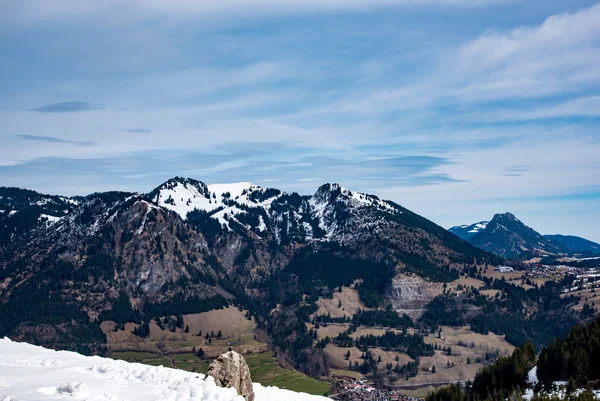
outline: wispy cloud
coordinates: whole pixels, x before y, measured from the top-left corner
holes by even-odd
[[[142,134],[148,134],[152,132],[151,130],[143,128],[129,128],[131,129],[127,129],[126,132]]]
[[[68,101],[64,102],[61,102],[49,104],[35,108],[30,110],[42,113],[64,113],[86,111],[90,110],[99,109],[100,107],[99,105],[82,101]]]
[[[25,135],[14,135],[22,140],[31,141],[42,142],[62,144],[71,144],[79,146],[96,146],[98,143],[91,141],[85,141],[69,140],[53,137],[47,136]]]
[[[573,13],[566,13],[550,16],[541,25],[520,27],[507,32],[487,33],[473,40],[461,48],[454,58],[457,67],[455,71],[466,78],[462,87],[456,91],[455,95],[465,99],[482,100],[505,98],[526,98],[564,94],[570,94],[589,89],[589,85],[599,84],[598,63],[600,59],[600,44],[597,39],[600,35],[600,3]]]

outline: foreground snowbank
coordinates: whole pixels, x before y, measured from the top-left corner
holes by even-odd
[[[216,386],[212,377],[169,368],[151,366],[97,357],[87,357],[71,352],[51,350],[29,344],[13,342],[6,338],[0,340],[0,401],[84,400],[89,401],[122,401],[126,400],[161,401],[245,401],[233,388],[225,389]],[[272,387],[264,387],[259,384],[253,384],[257,401],[322,401],[328,398],[299,393]]]

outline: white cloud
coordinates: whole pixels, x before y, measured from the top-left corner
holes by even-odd
[[[457,48],[445,50],[441,53],[434,71],[426,69],[427,73],[415,79],[410,83],[381,80],[379,87],[347,93],[330,104],[300,113],[298,117],[336,112],[357,113],[364,115],[374,115],[396,111],[410,111],[430,109],[437,106],[456,106],[460,112],[479,114],[478,105],[495,101],[536,99],[542,101],[555,96],[570,96],[576,98],[566,100],[564,105],[545,111],[529,107],[522,109],[517,120],[526,120],[528,111],[532,113],[531,118],[542,118],[546,113],[549,117],[554,114],[567,115],[570,111],[577,115],[597,115],[588,109],[593,99],[588,92],[600,90],[600,3],[576,12],[551,16],[538,26],[521,27],[505,32],[486,33]]]
[[[535,97],[569,93],[587,89],[589,84],[600,84],[600,23],[600,4],[576,12],[551,16],[538,26],[518,28],[506,33],[487,33],[463,46],[453,58],[453,73],[464,78],[454,92],[455,97],[464,100],[488,100],[504,98]]]

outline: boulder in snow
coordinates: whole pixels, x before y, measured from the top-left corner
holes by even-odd
[[[244,397],[246,401],[254,401],[254,394],[249,367],[243,357],[239,354],[233,351],[229,351],[213,361],[209,367],[208,374],[214,378],[215,382],[218,386],[227,388],[232,387],[236,389],[240,395]]]

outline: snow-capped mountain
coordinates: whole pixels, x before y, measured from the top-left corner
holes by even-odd
[[[301,236],[303,240],[320,238],[331,239],[341,234],[347,222],[341,222],[337,213],[342,207],[349,216],[359,209],[371,209],[392,214],[402,214],[401,210],[396,205],[379,199],[375,196],[351,191],[336,184],[326,184],[319,188],[313,196],[301,196],[295,193],[290,194],[271,188],[265,188],[249,183],[216,184],[208,185],[196,180],[176,177],[160,186],[146,196],[148,200],[163,208],[177,213],[184,221],[190,212],[203,212],[218,222],[224,230],[232,230],[240,226],[259,235],[267,231],[272,232],[280,241],[287,234],[280,231],[292,232],[297,236]],[[285,220],[285,227],[281,226]]]
[[[3,401],[31,401],[84,399],[88,400],[105,401],[133,399],[149,401],[155,400],[166,401],[184,400],[195,401],[245,401],[243,397],[233,388],[218,387],[212,377],[170,368],[150,366],[98,357],[88,357],[72,352],[56,351],[24,343],[13,342],[7,339],[0,339],[0,396]],[[324,401],[328,398],[271,387],[264,387],[257,383],[252,383],[256,401]]]
[[[600,250],[600,245],[594,243],[578,237],[570,241],[570,237],[560,236],[545,236],[524,224],[511,213],[495,214],[491,221],[453,227],[449,231],[478,247],[489,252],[508,258],[519,258],[542,254],[559,254]]]
[[[6,246],[0,249],[0,336],[9,335],[48,345],[72,348],[86,338],[86,346],[103,340],[98,325],[104,320],[115,319],[115,306],[129,308],[127,312],[119,311],[118,319],[138,319],[141,314],[149,316],[174,307],[192,310],[220,307],[241,297],[246,302],[258,302],[268,306],[277,299],[283,299],[293,288],[276,285],[282,274],[297,276],[297,271],[288,272],[287,267],[310,254],[328,255],[345,260],[357,259],[377,269],[386,269],[378,277],[378,291],[384,291],[395,274],[402,272],[419,275],[429,280],[451,279],[458,275],[457,270],[469,267],[477,260],[493,263],[499,259],[470,245],[428,220],[393,202],[382,200],[375,196],[352,191],[335,184],[324,184],[312,195],[300,195],[245,183],[207,185],[197,180],[175,177],[147,193],[104,192],[74,199],[56,197],[62,215],[49,210],[38,211],[33,223],[12,237]],[[378,272],[356,270],[351,273],[353,281]],[[57,217],[52,223],[38,221],[42,214]],[[27,308],[33,304],[45,305],[39,309]]]

